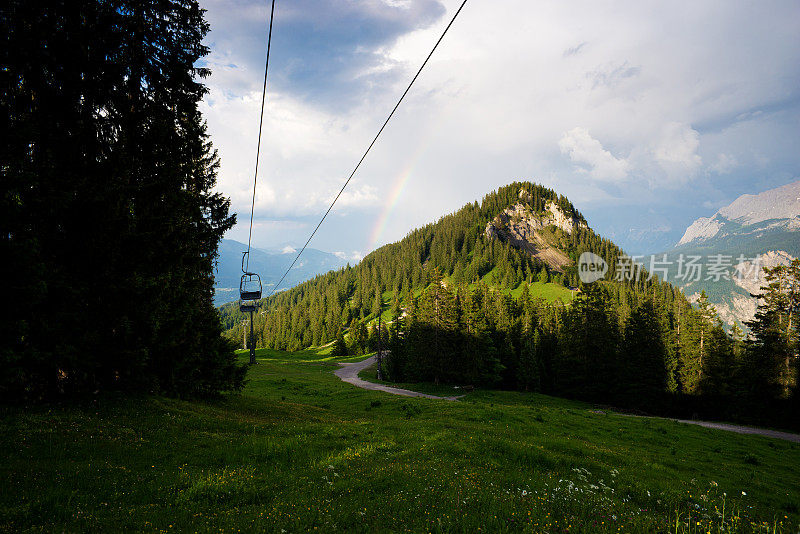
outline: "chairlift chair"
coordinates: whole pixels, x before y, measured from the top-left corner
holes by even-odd
[[[242,259],[242,275],[240,281],[240,311],[245,312],[253,312],[257,310],[262,294],[262,283],[260,277],[257,273],[250,272],[245,266],[245,260],[249,253],[245,252]]]
[[[247,272],[242,275],[240,282],[240,300],[247,301],[259,300],[262,295],[262,286],[260,277],[257,273]]]
[[[259,306],[258,301],[240,301],[239,306],[241,312],[246,313],[254,312],[258,310]]]
[[[244,261],[248,258],[249,252],[245,251],[243,254],[241,267],[243,274],[240,280],[240,300],[247,301],[259,300],[262,295],[262,285],[260,277],[257,273],[249,272],[249,261],[247,268]]]

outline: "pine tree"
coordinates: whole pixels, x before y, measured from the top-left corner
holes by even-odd
[[[489,327],[484,308],[485,295],[479,288],[471,292],[467,292],[465,296],[462,315],[463,333],[464,338],[459,363],[465,381],[469,384],[490,386],[499,382],[503,370],[498,352],[489,334]]]
[[[722,322],[718,317],[714,308],[710,308],[705,317],[710,317],[706,325],[705,336],[703,348],[702,373],[700,377],[698,390],[701,394],[720,397],[733,395],[735,379],[738,364],[734,339],[725,332]]]
[[[399,297],[399,289],[394,291],[392,302],[391,310],[392,316],[396,318],[400,316],[402,312],[401,304]]]
[[[698,308],[697,312],[699,321],[698,322],[700,340],[699,353],[700,379],[702,375],[704,360],[708,351],[707,345],[707,339],[716,327],[720,326],[716,310],[709,302],[707,294],[702,289],[698,302]]]
[[[369,332],[365,321],[357,319],[351,324],[351,332],[352,352],[356,354],[366,354],[368,350],[368,346]]]
[[[537,277],[537,281],[541,284],[545,284],[550,281],[550,276],[547,271],[547,268],[543,267],[542,266],[542,270],[539,271],[539,276]]]
[[[689,310],[684,314],[681,329],[681,352],[679,358],[679,373],[682,391],[693,394],[699,394],[708,352],[708,346],[710,335],[718,321],[717,312],[709,302],[705,291],[701,291],[697,308]]]
[[[339,328],[332,351],[332,356],[345,356],[348,354],[347,347],[341,328]]]
[[[391,324],[389,328],[388,344],[389,356],[384,360],[387,379],[399,382],[407,379],[407,363],[405,329],[406,318],[398,316]]]
[[[532,334],[525,335],[523,342],[520,358],[519,385],[521,390],[537,392],[541,390],[539,352],[541,343],[539,329],[534,329]]]
[[[557,371],[557,384],[561,390],[571,395],[585,398],[598,399],[606,397],[614,389],[619,332],[617,328],[617,320],[609,306],[609,295],[599,284],[589,284],[572,304],[566,316],[565,329],[569,334],[564,336],[560,349],[560,358]]]
[[[228,200],[213,191],[218,163],[197,105],[206,91],[201,81],[209,72],[195,65],[209,50],[201,43],[209,28],[196,2],[84,2],[79,9],[65,1],[41,5],[14,0],[0,12],[0,27],[7,38],[2,51],[2,72],[12,82],[0,100],[9,135],[2,180],[7,192],[0,201],[0,248],[6,265],[27,275],[10,287],[10,298],[22,297],[18,317],[0,349],[4,370],[0,395],[45,396],[68,391],[79,393],[110,389],[158,391],[179,395],[209,395],[241,387],[245,370],[237,365],[232,345],[222,338],[219,317],[212,304],[214,260],[220,238],[234,223]]]
[[[757,312],[754,319],[746,324],[751,330],[752,339],[747,342],[742,371],[744,376],[740,381],[748,388],[746,392],[749,396],[759,400],[782,397],[789,398],[797,381],[797,357],[798,335],[796,314],[798,310],[797,294],[800,283],[800,261],[795,260],[791,266],[779,266],[764,269],[767,285],[763,287]]]
[[[381,313],[382,307],[382,296],[380,290],[376,288],[374,292],[375,293],[371,310],[371,315],[376,316]]]
[[[620,354],[620,399],[627,404],[645,408],[653,402],[657,402],[666,390],[667,382],[666,376],[667,372],[665,362],[666,350],[661,338],[656,309],[651,299],[645,299],[632,312],[625,325],[623,342]]]

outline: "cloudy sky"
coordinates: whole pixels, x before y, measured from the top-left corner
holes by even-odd
[[[596,230],[634,253],[659,251],[676,242],[695,217],[708,216],[743,193],[755,193],[800,179],[800,4],[796,1],[591,1],[469,0],[453,27],[310,246],[356,258],[516,179],[538,181],[568,196]],[[254,245],[266,248],[302,245],[459,5],[461,0],[277,0],[255,213]],[[230,197],[241,222],[226,237],[246,242],[268,19],[268,0],[201,0],[211,26],[207,63],[213,72],[202,108],[221,161],[218,189]]]

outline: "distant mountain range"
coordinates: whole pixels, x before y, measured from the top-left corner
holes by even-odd
[[[763,248],[764,238],[782,240],[787,237],[800,247],[797,233],[800,229],[800,180],[793,183],[754,195],[745,194],[736,199],[733,203],[720,209],[711,217],[698,219],[690,225],[677,245],[713,246],[717,247],[721,242],[739,250],[742,246],[742,239],[748,242],[749,250],[756,252]]]
[[[705,290],[724,322],[731,324],[752,319],[758,300],[750,295],[757,292],[763,283],[761,268],[790,263],[793,258],[800,256],[800,181],[792,183],[754,195],[744,194],[711,216],[699,218],[690,225],[674,248],[667,253],[670,264],[668,281],[681,288],[690,299]],[[688,274],[684,264],[691,256],[700,256],[704,271],[698,281],[694,276],[681,279],[680,274]],[[727,276],[718,277],[712,269],[713,264],[725,269]],[[683,256],[683,273],[678,272],[680,257]]]
[[[233,240],[223,239],[220,244],[218,265],[215,274],[215,305],[220,305],[237,300],[239,296],[239,284],[242,273],[241,267],[242,253],[247,250],[247,245]],[[281,285],[282,290],[288,289],[302,282],[329,271],[338,269],[346,265],[347,261],[334,254],[307,248]],[[264,250],[251,247],[249,266],[250,271],[258,273],[261,277],[265,294],[276,284],[296,256],[296,251],[288,246],[285,252]]]

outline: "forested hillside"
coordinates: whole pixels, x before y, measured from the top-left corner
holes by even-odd
[[[585,222],[583,217],[566,198],[547,188],[529,183],[514,183],[486,196],[481,203],[472,203],[438,221],[411,232],[399,242],[387,245],[369,254],[357,265],[326,274],[265,300],[257,324],[257,344],[291,351],[332,340],[341,328],[348,328],[354,319],[368,321],[375,318],[379,309],[387,310],[394,316],[410,303],[410,297],[429,285],[431,273],[437,270],[455,284],[474,284],[481,281],[498,288],[517,288],[522,281],[551,281],[563,286],[576,287],[578,278],[574,265],[557,269],[499,239],[489,239],[485,236],[487,224],[519,200],[521,190],[530,195],[527,203],[534,212],[543,213],[548,202],[553,202],[569,217]],[[601,238],[584,224],[570,235],[556,227],[547,228],[547,237],[552,246],[566,252],[573,261],[585,250],[596,252],[613,265],[621,251],[611,242]],[[244,318],[232,304],[221,309],[226,328],[233,339],[241,339],[240,327]]]
[[[679,290],[642,270],[631,272],[617,265],[623,253],[611,242],[595,234],[567,199],[546,188],[530,183],[513,183],[450,215],[368,255],[359,265],[327,274],[265,300],[256,320],[256,345],[292,350],[337,340],[336,351],[364,353],[377,348],[376,318],[380,312],[385,323],[381,333],[384,347],[391,347],[384,368],[390,380],[409,382],[428,381],[544,392],[654,411],[753,419],[768,411],[779,424],[787,420],[797,381],[797,321],[788,326],[778,315],[797,309],[786,303],[763,313],[765,337],[744,340],[740,332],[728,335],[705,297],[694,308]],[[598,254],[610,265],[604,280],[591,284],[580,284],[575,261],[586,250]],[[222,308],[229,338],[243,342],[243,316],[232,306]],[[554,283],[562,287],[564,298],[543,298],[542,291]],[[548,262],[545,248],[568,260]],[[785,283],[773,291],[790,299],[787,292],[793,286]]]

